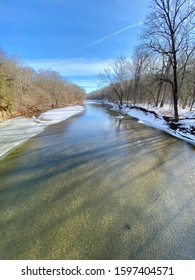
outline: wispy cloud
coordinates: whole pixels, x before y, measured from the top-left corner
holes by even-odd
[[[85,89],[87,93],[97,89],[99,86],[99,79],[98,77],[99,73],[103,72],[105,68],[108,64],[110,61],[109,59],[105,60],[95,59],[88,59],[84,58],[80,57],[82,58],[60,59],[51,59],[35,60],[31,60],[25,61],[28,65],[32,67],[36,70],[38,70],[43,69],[41,70],[51,69],[60,73],[61,76],[67,77],[71,81],[84,88],[86,88]]]
[[[68,54],[69,54],[85,49],[93,46],[99,43],[112,37],[117,35],[126,30],[129,29],[139,26],[143,24],[142,20],[141,22],[139,22],[135,24],[127,26],[109,35],[98,40],[86,45],[81,47],[77,49],[75,49],[69,52]]]
[[[91,77],[89,77],[84,79],[80,79],[74,78],[70,79],[72,82],[80,86],[81,87],[85,88],[86,92],[87,93],[88,93],[92,91],[97,90],[99,87],[99,83],[100,83],[99,79]]]
[[[97,75],[104,70],[106,66],[109,62],[110,61],[109,59],[105,60],[97,59],[88,59],[84,58],[80,57],[82,58],[59,59],[52,59],[30,60],[26,61],[27,64],[36,70],[45,69],[51,69],[60,73],[60,75],[65,76],[82,76]]]

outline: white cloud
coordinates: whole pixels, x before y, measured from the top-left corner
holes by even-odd
[[[99,79],[94,78],[76,79],[77,78],[73,79],[75,78],[71,79],[72,82],[80,86],[81,87],[85,88],[87,94],[88,93],[92,91],[97,90],[99,87],[99,83],[100,83]]]
[[[71,59],[49,59],[31,60],[27,60],[26,63],[30,66],[36,70],[43,69],[51,69],[60,73],[60,75],[65,76],[82,76],[97,75],[101,72],[103,72],[105,67],[106,67],[110,60],[91,59],[81,58],[73,58]]]
[[[99,84],[100,82],[98,77],[99,73],[103,72],[105,67],[109,64],[110,60],[109,59],[105,60],[96,59],[76,58],[73,58],[69,59],[51,59],[29,60],[24,61],[30,66],[36,70],[52,69],[53,70],[59,72],[60,75],[68,78],[74,83],[84,88],[85,88],[86,92],[88,93],[99,88]]]

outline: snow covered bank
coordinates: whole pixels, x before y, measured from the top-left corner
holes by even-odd
[[[65,120],[76,114],[80,113],[84,108],[81,106],[71,106],[63,108],[50,110],[42,114],[38,117],[29,118],[21,117],[14,118],[0,123],[0,157],[4,155],[18,145],[26,141],[30,138],[40,133],[48,126]]]
[[[181,110],[179,111],[181,119],[180,119],[178,123],[175,123],[169,119],[166,115],[166,111],[161,109],[156,108],[148,111],[144,109],[137,107],[127,107],[123,106],[123,107],[120,111],[123,114],[125,114],[135,118],[139,120],[138,122],[140,122],[146,125],[162,130],[167,133],[171,134],[171,135],[195,145],[195,112],[190,112],[186,110]],[[118,111],[118,106],[113,104],[113,110],[114,110]]]

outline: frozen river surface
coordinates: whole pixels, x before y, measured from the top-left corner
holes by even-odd
[[[14,149],[0,160],[0,259],[156,259],[195,259],[195,186],[194,182],[195,170],[195,147],[153,128],[144,125],[132,118],[118,120],[114,112],[110,111],[108,107],[92,104],[87,104],[85,110],[63,122],[48,126],[45,130]],[[48,116],[43,116],[39,121],[48,121]]]
[[[31,118],[19,117],[8,120],[0,124],[0,157],[7,153],[7,152],[11,150],[16,146],[24,142],[30,138],[41,132],[48,126],[62,121],[82,111],[84,107],[80,106],[69,106],[69,107],[58,109],[54,109],[46,112],[42,114],[37,118]]]

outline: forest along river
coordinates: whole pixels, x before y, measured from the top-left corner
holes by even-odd
[[[69,119],[64,122],[49,126],[46,130],[15,149],[5,157],[0,160],[0,259],[195,259],[195,186],[193,181],[195,173],[195,148],[189,144],[165,134],[160,131],[143,125],[131,118],[120,120],[116,120],[116,113],[110,111],[108,107],[96,104],[88,104],[82,113]]]

